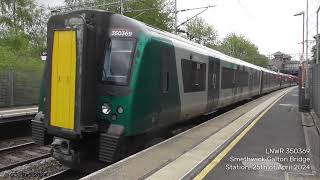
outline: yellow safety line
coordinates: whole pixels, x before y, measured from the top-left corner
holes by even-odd
[[[289,89],[274,102],[257,117],[251,124],[235,138],[224,150],[220,153],[203,169],[194,179],[195,180],[199,180],[204,179],[207,174],[215,168],[219,163],[231,150],[250,130],[264,115],[268,110],[272,108],[275,103],[276,103],[292,89]]]

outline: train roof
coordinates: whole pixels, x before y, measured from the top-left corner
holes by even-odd
[[[279,72],[280,75],[284,76],[288,76],[289,77],[293,76],[293,75],[281,73]]]
[[[279,74],[279,73],[265,68],[261,67],[259,68],[263,69],[261,70],[272,74]]]
[[[253,64],[247,62],[240,59],[235,58],[222,53],[218,51],[199,44],[193,42],[182,37],[176,35],[153,27],[146,24],[144,24],[148,30],[150,32],[162,36],[160,37],[165,37],[169,38],[174,42],[179,42],[184,44],[184,46],[189,46],[200,52],[204,53],[210,56],[218,58],[224,61],[230,62],[235,64],[240,65],[246,66],[254,69],[261,70],[262,70],[260,66],[257,66]]]
[[[267,69],[247,62],[240,59],[229,56],[218,51],[199,44],[193,42],[177,35],[164,31],[146,24],[140,21],[133,19],[129,17],[124,16],[122,17],[126,18],[138,27],[142,29],[140,30],[153,35],[158,36],[161,38],[167,38],[174,42],[175,43],[181,44],[185,47],[193,48],[196,52],[199,52],[203,54],[217,58],[221,60],[236,64],[263,71],[274,74],[278,74],[275,72]],[[72,11],[64,14],[81,13],[85,13],[89,12],[94,13],[103,14],[105,13],[114,16],[114,15],[118,16],[122,16],[123,15],[116,14],[111,12],[93,9],[89,9],[85,10],[80,10]]]

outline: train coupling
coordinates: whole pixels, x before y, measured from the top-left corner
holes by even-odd
[[[73,142],[67,139],[62,138],[58,137],[54,137],[53,143],[51,144],[52,146],[52,156],[56,159],[70,167],[76,167],[79,163],[80,165],[80,157],[79,153],[75,150]]]

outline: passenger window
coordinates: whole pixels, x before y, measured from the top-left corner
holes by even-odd
[[[165,72],[163,78],[162,92],[164,93],[168,93],[169,89],[169,72]]]
[[[161,67],[161,71],[162,87],[162,93],[168,93],[169,91],[169,82],[170,78],[169,67],[169,62],[172,56],[171,55],[169,48],[164,47],[162,50],[162,54]]]
[[[206,65],[205,63],[197,62],[190,60],[182,59],[181,62],[182,73],[183,79],[184,93],[193,92],[205,91],[206,73]]]
[[[248,72],[244,71],[237,71],[237,76],[236,76],[238,81],[237,82],[237,86],[240,87],[244,87],[248,86],[248,77],[249,79],[248,74]]]
[[[234,86],[234,75],[235,71],[236,70],[232,69],[226,67],[223,67],[222,70],[222,76],[221,87],[222,89],[226,89],[233,88]]]

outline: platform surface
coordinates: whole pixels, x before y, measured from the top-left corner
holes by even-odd
[[[22,106],[18,107],[12,107],[4,108],[0,108],[0,119],[3,119],[17,116],[32,115],[36,114],[38,111],[38,107],[36,106]]]
[[[304,173],[304,177],[308,176],[312,177],[312,169],[310,166],[301,171],[295,171],[297,174],[273,171],[259,171],[239,172],[232,170],[225,171],[225,167],[231,155],[235,156],[261,156],[268,151],[278,148],[294,148],[298,147],[305,151],[307,147],[305,142],[304,131],[301,122],[301,113],[298,112],[297,101],[297,88],[287,88],[264,96],[252,101],[189,130],[114,164],[98,171],[82,179],[85,179],[183,179],[200,178],[213,179],[255,179],[259,178],[272,179],[281,179],[287,177],[302,176],[299,173]],[[274,159],[269,161],[265,164],[289,166],[293,164],[293,162],[280,164]],[[214,168],[208,170],[211,161],[218,157],[221,158],[216,164]],[[233,142],[237,137],[244,133],[243,138],[236,143]],[[306,160],[308,158],[308,154],[306,153],[297,158]],[[250,163],[243,162],[247,166],[256,166],[261,164]],[[221,153],[227,149],[230,151],[221,157]],[[228,147],[231,144],[235,144],[233,148]],[[242,164],[242,160],[234,163]],[[245,132],[248,127],[253,129]],[[282,154],[278,157],[286,156]],[[203,173],[205,168],[207,173]]]
[[[281,180],[311,180],[320,179],[320,176],[315,175],[319,169],[319,145],[320,141],[312,120],[309,116],[298,111],[298,88],[295,88],[275,104],[256,124],[230,151],[225,151],[219,164],[212,161],[206,167],[196,178],[209,180],[213,179],[226,180],[234,179],[239,180],[268,180],[272,179]]]

